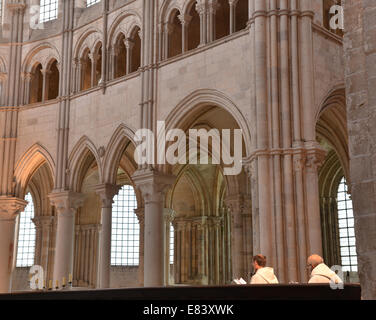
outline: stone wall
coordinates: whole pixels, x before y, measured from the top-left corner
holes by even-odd
[[[376,299],[376,293],[376,125],[376,2],[369,0],[345,0],[345,41],[344,45],[346,66],[345,70],[349,137],[352,197],[354,208],[358,259],[360,280],[362,287],[362,296],[366,299]]]

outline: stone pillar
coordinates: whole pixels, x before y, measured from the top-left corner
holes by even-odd
[[[49,82],[49,75],[52,73],[48,70],[43,69],[41,72],[43,76],[42,96],[42,102],[44,102],[48,100]]]
[[[53,286],[56,287],[56,281],[58,281],[60,287],[63,276],[68,279],[69,274],[73,274],[74,248],[75,222],[75,213],[78,208],[83,205],[84,198],[82,194],[75,193],[71,191],[66,191],[62,192],[54,192],[49,195],[50,200],[52,205],[54,205],[56,209],[57,219],[57,229],[53,278]]]
[[[0,198],[0,293],[6,293],[10,291],[11,287],[11,275],[14,264],[15,252],[15,234],[16,218],[19,213],[23,211],[27,204],[26,201],[17,198],[1,197]]]
[[[307,211],[308,235],[310,254],[317,254],[321,256],[323,252],[322,247],[322,242],[321,221],[320,217],[319,196],[318,169],[322,164],[325,160],[326,152],[319,148],[311,150],[307,153],[306,172],[306,179]]]
[[[208,42],[207,33],[208,26],[207,23],[207,5],[206,0],[198,0],[196,4],[196,10],[199,14],[200,20],[200,45],[198,46],[202,46],[204,45]]]
[[[236,196],[228,197],[225,202],[230,212],[231,216],[231,249],[232,271],[232,275],[233,279],[238,279],[241,277],[245,278],[243,254],[244,250],[243,245],[243,230],[242,207],[243,207],[242,202],[243,201],[240,195]]]
[[[364,299],[376,299],[376,176],[376,133],[375,129],[376,117],[375,81],[376,75],[375,63],[376,55],[375,25],[376,17],[376,2],[363,0],[355,1],[343,1],[345,26],[344,50],[346,94],[347,102],[347,113],[350,159],[350,175],[351,197],[353,202],[354,212],[356,241],[358,260],[358,271]]]
[[[164,211],[165,229],[166,235],[165,239],[166,243],[166,249],[165,260],[166,258],[165,267],[166,265],[165,272],[165,285],[167,285],[171,284],[170,281],[170,230],[170,226],[173,221],[175,217],[175,213],[172,209],[168,208],[165,208]]]
[[[116,78],[117,62],[117,58],[118,50],[115,46],[110,47],[110,59],[109,66],[110,64],[109,71],[109,79],[113,80],[114,79]]]
[[[216,36],[216,12],[219,7],[217,0],[208,0],[207,22],[207,42],[211,42],[215,40]]]
[[[24,100],[23,102],[25,105],[30,103],[30,94],[31,86],[32,74],[29,72],[28,72],[24,74]]]
[[[230,34],[234,33],[236,30],[236,7],[239,0],[229,0],[230,12]]]
[[[120,191],[120,186],[113,185],[109,184],[103,184],[99,185],[95,188],[96,193],[100,196],[102,208],[101,209],[101,228],[99,242],[98,258],[97,281],[97,288],[110,288],[110,277],[111,255],[111,242],[112,220],[112,211],[113,197]]]
[[[148,169],[138,170],[133,176],[133,181],[140,190],[144,198],[145,208],[145,225],[144,264],[144,287],[157,287],[165,285],[165,227],[163,215],[164,203],[164,191],[174,182],[174,177],[162,174]]]
[[[133,49],[135,44],[133,40],[129,38],[126,38],[124,42],[126,49],[126,74],[130,74],[132,71],[132,57]]]
[[[144,244],[145,224],[145,215],[144,217],[145,212],[144,207],[141,207],[134,210],[139,222],[140,228],[139,252],[139,273],[138,271],[139,277],[139,282],[140,286],[144,286]]]
[[[168,59],[169,55],[169,48],[170,44],[169,42],[169,38],[173,31],[173,25],[169,23],[165,23],[164,25],[163,32],[163,44],[162,59],[164,60]]]
[[[36,247],[39,248],[36,253],[36,260],[38,264],[42,266],[46,276],[47,274],[49,259],[49,253],[50,249],[51,237],[52,228],[54,217],[52,216],[37,216],[32,220],[35,225],[36,229]]]
[[[96,84],[97,86],[97,76],[96,72],[97,64],[99,59],[99,55],[96,53],[91,53],[90,52],[89,57],[91,61],[91,88],[93,88]]]
[[[178,16],[178,17],[182,25],[182,53],[186,52],[188,49],[188,27],[193,17],[187,14],[184,15],[182,14]]]

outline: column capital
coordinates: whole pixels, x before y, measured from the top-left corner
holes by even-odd
[[[239,0],[228,0],[230,6],[236,6]]]
[[[18,214],[23,211],[28,203],[28,202],[22,199],[17,198],[13,197],[8,197],[0,196],[0,220],[12,220],[16,218],[17,214]]]
[[[18,13],[23,13],[26,7],[26,5],[22,3],[7,3],[7,7],[13,14]]]
[[[186,26],[188,26],[191,21],[193,17],[191,15],[187,14],[180,14],[178,17],[183,27]]]
[[[176,214],[176,213],[173,209],[169,208],[164,208],[164,218],[166,223],[172,223],[174,221]]]
[[[251,197],[249,194],[249,199],[246,198],[245,195],[241,194],[235,194],[237,195],[232,195],[225,198],[224,202],[231,214],[232,215],[238,215],[236,214],[242,215],[251,212]]]
[[[105,183],[103,184],[97,185],[94,189],[95,191],[100,197],[102,204],[102,208],[111,208],[113,203],[113,199],[115,195],[117,195],[119,191],[122,187],[117,185]]]
[[[163,201],[163,197],[168,188],[173,184],[175,180],[175,176],[171,175],[167,175],[150,169],[142,169],[136,171],[132,177],[135,184],[140,190],[145,200],[145,203],[155,202],[159,202]]]
[[[83,194],[71,191],[65,191],[61,192],[53,192],[50,194],[48,196],[52,205],[56,208],[58,214],[65,216],[73,216],[76,210],[83,205],[85,198]]]
[[[125,40],[124,38],[124,44],[127,50],[132,50],[135,44],[134,40],[130,38],[126,38]]]
[[[144,223],[145,208],[143,207],[138,208],[134,209],[134,213],[135,213],[138,219],[140,225],[143,225]]]
[[[306,161],[305,165],[308,171],[310,171],[317,172],[317,171],[321,166],[324,163],[327,152],[320,146],[318,145],[314,147],[307,150],[306,155]]]
[[[36,227],[37,228],[48,228],[52,226],[54,218],[53,216],[37,216],[32,219],[32,220]]]

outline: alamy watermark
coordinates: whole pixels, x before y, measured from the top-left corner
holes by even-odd
[[[329,11],[330,16],[329,25],[332,30],[336,30],[339,29],[344,30],[344,10],[343,6],[339,5],[332,5]]]
[[[135,151],[134,158],[138,165],[153,165],[157,164],[161,165],[168,164],[172,165],[181,164],[218,164],[222,164],[224,168],[223,171],[224,175],[237,175],[242,171],[243,138],[241,129],[212,129],[208,130],[204,128],[196,129],[189,129],[188,134],[180,129],[171,129],[166,132],[166,126],[164,121],[158,121],[156,135],[150,129],[139,129],[135,134],[134,140],[138,143]]]

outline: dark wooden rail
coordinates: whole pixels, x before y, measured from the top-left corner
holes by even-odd
[[[361,300],[361,289],[359,284],[348,284],[342,289],[333,290],[327,285],[312,284],[312,285],[303,284],[285,285],[281,284],[279,285],[239,285],[217,286],[185,286],[154,288],[135,288],[79,291],[77,290],[55,291],[27,292],[20,292],[9,294],[0,294],[0,300],[174,300],[178,301],[197,300],[218,300],[222,301],[231,300],[334,300]]]

